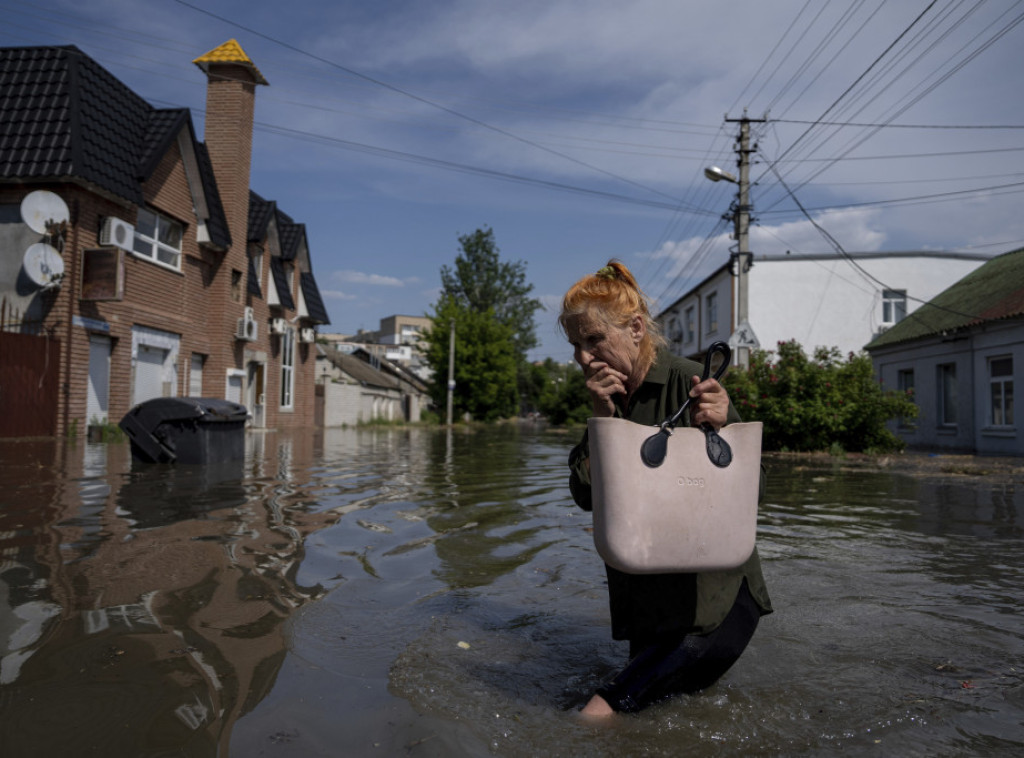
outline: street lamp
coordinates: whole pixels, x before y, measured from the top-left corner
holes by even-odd
[[[732,174],[716,166],[712,166],[704,169],[704,174],[706,178],[714,182],[717,182],[723,180],[733,183],[738,183],[738,179]]]

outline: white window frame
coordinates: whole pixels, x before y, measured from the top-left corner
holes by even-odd
[[[184,235],[184,225],[151,209],[139,207],[138,212],[133,243],[132,254],[160,266],[176,271],[181,271],[182,244]],[[154,236],[146,235],[141,229],[148,225],[146,217],[152,217]]]
[[[289,410],[294,408],[294,389],[296,332],[294,328],[289,326],[285,330],[280,339],[281,392],[280,399],[280,406],[282,410]]]
[[[989,423],[994,427],[1014,427],[1013,402],[1013,360],[1011,355],[990,356],[987,361],[990,386]],[[996,364],[1005,364],[997,368]]]
[[[894,325],[905,318],[907,313],[907,299],[906,290],[884,289],[882,292],[882,326],[890,326]]]
[[[178,360],[181,336],[177,334],[140,325],[133,325],[132,330],[132,373],[131,386],[132,406],[146,399],[137,396],[138,363],[140,349],[149,348],[164,351],[164,357],[161,373],[163,390],[160,396],[167,397],[176,397],[178,390]]]
[[[246,371],[233,368],[226,369],[225,382],[225,399],[242,404],[245,393]]]
[[[688,306],[685,311],[685,327],[684,336],[685,344],[692,344],[695,340],[695,306]]]

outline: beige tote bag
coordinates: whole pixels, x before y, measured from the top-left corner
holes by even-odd
[[[668,437],[665,463],[652,469],[641,460],[640,447],[658,429],[619,418],[594,418],[588,419],[595,547],[605,563],[630,574],[701,572],[732,568],[743,564],[754,551],[760,478],[762,424],[758,422],[732,424],[722,428],[717,434],[732,448],[732,462],[723,468],[709,460],[705,432],[698,428],[678,428]]]
[[[760,422],[731,424],[716,432],[708,426],[675,428],[692,400],[688,398],[679,409],[658,426],[641,425],[621,418],[589,418],[588,425],[595,544],[599,555],[611,566],[630,574],[685,573],[733,568],[747,561],[754,549],[759,491],[762,426]],[[728,368],[732,352],[725,342],[715,342],[708,348],[701,380],[709,378],[714,355],[723,358],[713,377],[718,380]]]

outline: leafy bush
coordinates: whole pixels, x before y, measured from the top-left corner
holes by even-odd
[[[724,382],[734,404],[745,420],[764,422],[764,449],[804,451],[844,450],[853,452],[900,450],[906,444],[887,428],[886,422],[901,417],[907,419],[917,417],[917,408],[909,394],[895,391],[884,391],[874,378],[870,358],[864,353],[850,353],[844,362],[838,348],[818,348],[809,359],[797,341],[779,342],[777,351],[753,351],[748,370],[731,369]]]
[[[556,425],[585,423],[592,412],[592,404],[590,395],[586,388],[584,373],[577,366],[571,366],[564,371],[557,381],[549,382],[539,401],[539,409],[551,423]]]

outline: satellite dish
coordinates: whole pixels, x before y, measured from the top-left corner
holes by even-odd
[[[64,264],[59,252],[53,247],[44,243],[36,243],[29,246],[25,253],[23,261],[23,269],[30,280],[42,288],[47,289],[59,286],[64,274]]]
[[[60,224],[69,220],[69,211],[67,206],[57,194],[44,190],[39,190],[29,193],[23,200],[20,207],[22,219],[32,230],[40,234],[46,234],[50,223]]]

